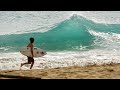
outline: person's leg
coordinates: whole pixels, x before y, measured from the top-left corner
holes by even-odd
[[[20,70],[22,66],[26,64],[31,64],[31,62],[27,62],[25,63],[21,63]]]
[[[31,64],[31,62],[27,62],[25,63],[21,63],[21,67],[26,64]]]
[[[31,64],[31,61],[29,57],[28,58],[28,62],[24,63],[21,63],[20,70],[22,66],[26,64]]]
[[[31,70],[34,64],[34,58],[30,58],[31,64],[30,68]]]
[[[34,64],[34,62],[31,62],[30,70],[31,68],[32,70],[32,68]]]

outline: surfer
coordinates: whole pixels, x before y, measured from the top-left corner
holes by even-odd
[[[30,39],[30,43],[26,46],[31,48],[31,52],[32,56],[27,56],[28,60],[29,61],[25,63],[21,63],[21,65],[20,70],[22,66],[26,64],[31,64],[30,68],[31,70],[34,64],[34,58],[32,57],[34,57],[33,53],[34,43],[33,45],[34,41],[34,38],[32,36]]]

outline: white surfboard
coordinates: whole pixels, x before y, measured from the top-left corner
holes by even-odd
[[[41,57],[47,54],[45,51],[39,48],[34,47],[36,48],[33,49],[33,53],[34,57]],[[32,56],[30,47],[26,47],[20,50],[21,55],[22,54],[26,56]]]

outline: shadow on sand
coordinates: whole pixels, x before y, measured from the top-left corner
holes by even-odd
[[[42,79],[40,78],[32,77],[22,76],[10,75],[6,75],[0,74],[0,79],[4,78],[5,80],[5,78],[8,79],[6,78],[13,79]]]

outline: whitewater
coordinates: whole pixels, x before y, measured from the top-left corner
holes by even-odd
[[[27,62],[27,57],[20,54],[19,50],[24,47],[29,43],[29,38],[34,36],[35,40],[35,44],[34,42],[35,47],[38,47],[44,49],[47,53],[48,54],[42,57],[36,58],[35,59],[35,63],[33,67],[33,69],[54,68],[64,67],[71,66],[77,66],[98,65],[116,63],[120,63],[120,54],[120,12],[118,11],[0,11],[0,70],[19,70],[20,66],[21,63],[26,62]],[[29,71],[29,65],[27,65],[22,67],[22,69],[28,69]]]

